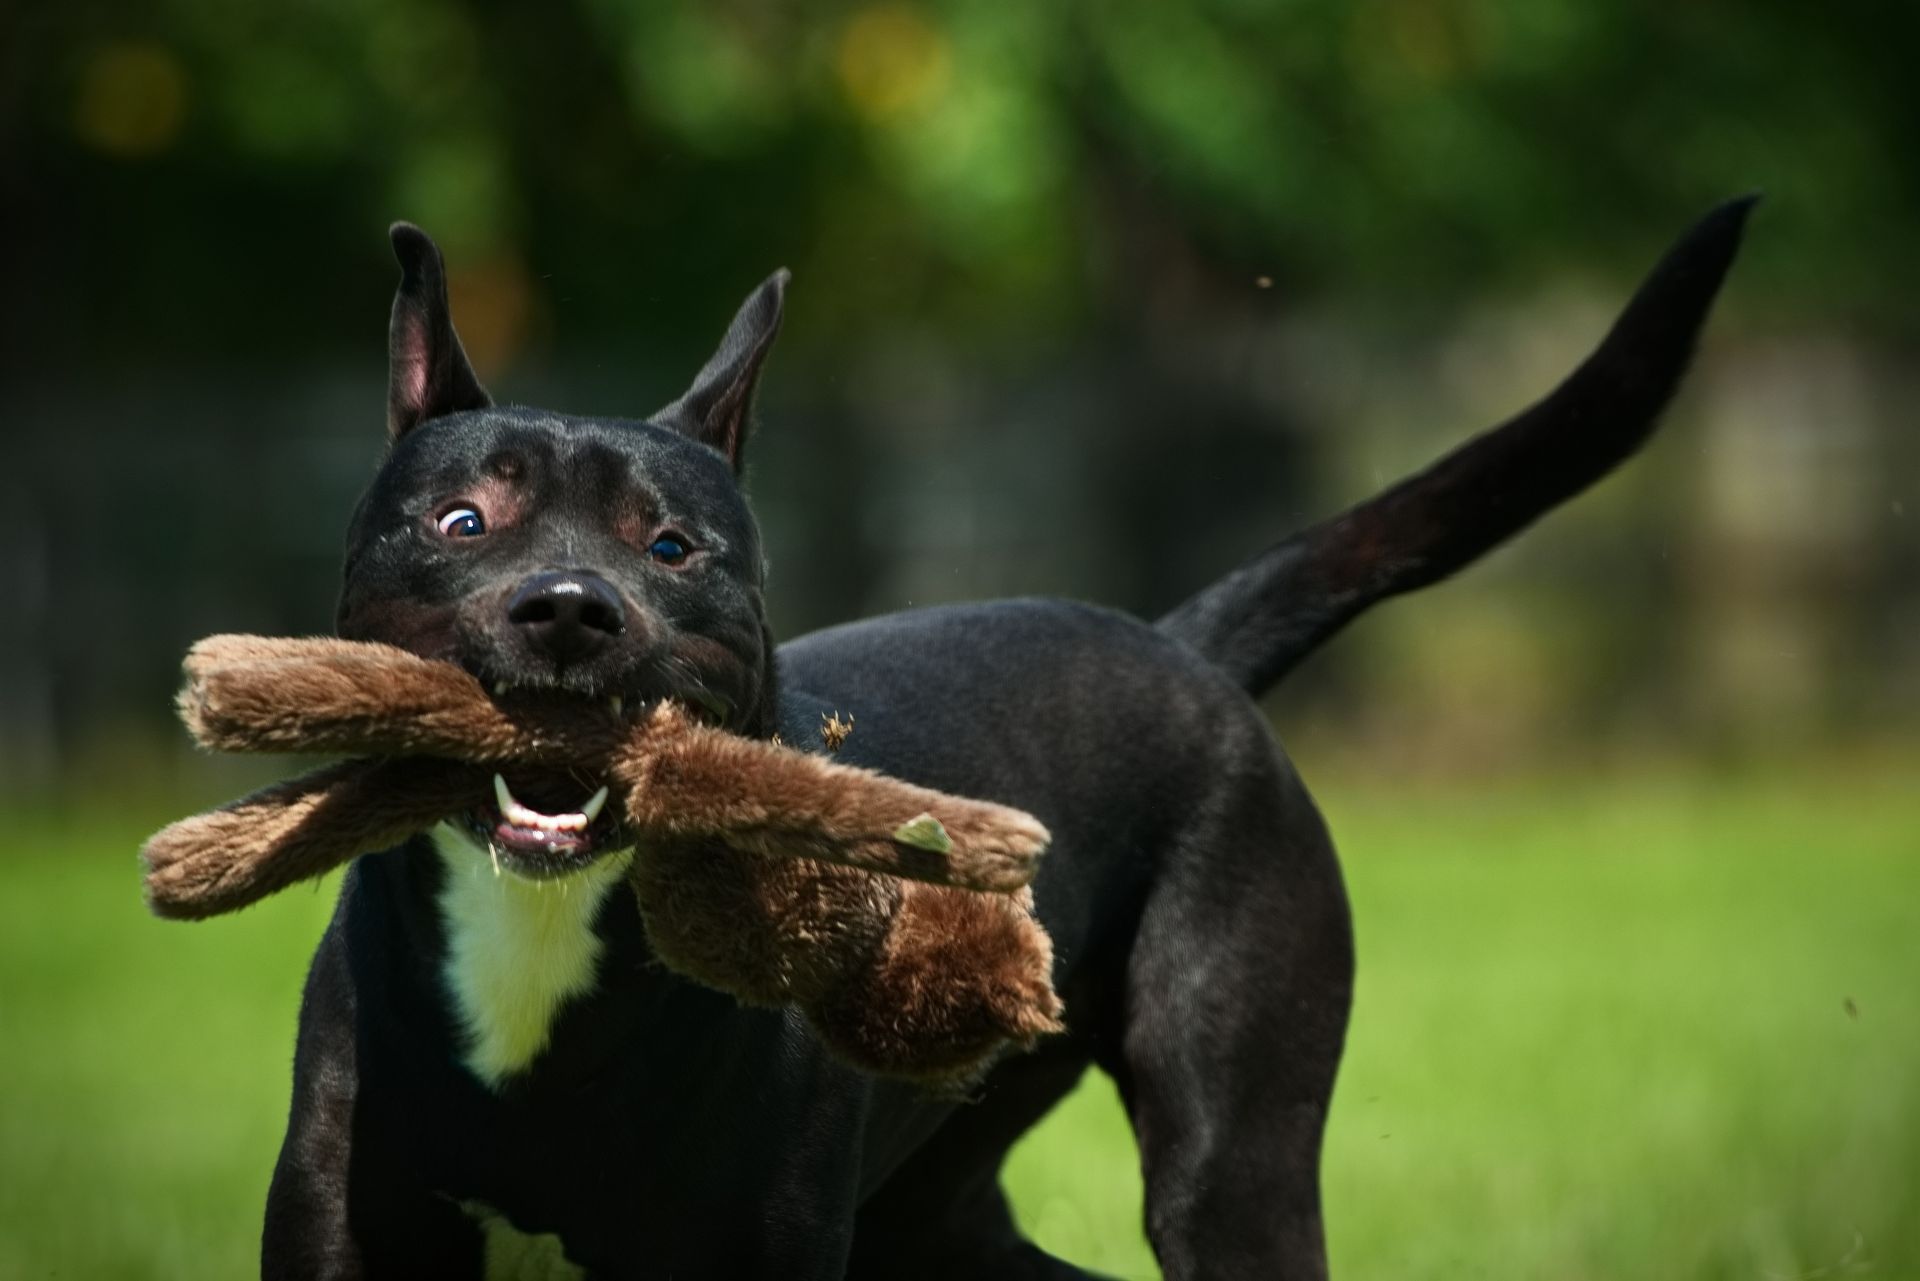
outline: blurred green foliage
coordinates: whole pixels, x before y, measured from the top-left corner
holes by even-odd
[[[1920,1096],[1913,1087],[1920,1023],[1910,984],[1920,958],[1911,891],[1920,799],[1909,758],[1718,776],[1694,770],[1517,782],[1465,792],[1373,774],[1315,780],[1347,865],[1362,955],[1355,1018],[1329,1132],[1324,1181],[1334,1273],[1344,1278],[1514,1277],[1723,1279],[1920,1274],[1920,1227],[1909,1212],[1920,1171]],[[187,927],[144,916],[131,852],[144,831],[125,814],[56,819],[16,812],[0,937],[0,1277],[199,1278],[251,1275],[265,1183],[284,1123],[296,1003],[305,960],[330,910],[334,882],[295,890],[237,917]],[[1013,1154],[1007,1179],[1023,1222],[1052,1250],[1127,1277],[1156,1275],[1141,1235],[1137,1157],[1109,1086],[1097,1076]]]
[[[1712,201],[1757,186],[1769,194],[1668,438],[1555,529],[1611,501],[1611,524],[1528,538],[1523,571],[1453,598],[1471,626],[1408,646],[1443,667],[1532,680],[1533,723],[1591,732],[1693,712],[1695,730],[1749,743],[1911,723],[1920,705],[1910,414],[1920,260],[1902,247],[1920,216],[1920,99],[1907,66],[1920,12],[1896,6],[1485,0],[1318,0],[1030,5],[450,0],[76,0],[14,7],[0,43],[0,412],[13,464],[0,478],[0,557],[17,627],[0,633],[0,771],[37,787],[104,742],[158,736],[179,647],[208,629],[324,630],[343,520],[378,451],[383,316],[395,272],[380,231],[395,216],[419,220],[446,244],[459,330],[495,394],[579,411],[642,414],[675,394],[745,290],[779,262],[796,269],[791,316],[763,400],[776,424],[750,450],[753,488],[778,568],[771,606],[782,634],[915,602],[1019,592],[1067,593],[1154,612],[1297,522],[1353,500],[1543,391],[1585,350],[1659,246]],[[1378,652],[1366,687],[1439,688]]]
[[[14,12],[3,64],[14,117],[7,191],[25,234],[13,237],[14,284],[29,283],[33,308],[12,308],[24,349],[92,361],[106,342],[164,354],[299,347],[361,304],[353,264],[385,265],[375,228],[406,215],[442,237],[464,271],[489,354],[513,351],[526,329],[640,333],[680,351],[683,301],[733,293],[782,259],[797,269],[813,337],[825,343],[911,315],[1027,342],[1058,338],[1138,289],[1155,238],[1178,241],[1225,279],[1269,278],[1288,299],[1330,290],[1389,309],[1537,278],[1581,245],[1583,261],[1635,272],[1652,244],[1714,199],[1757,186],[1772,193],[1769,234],[1742,278],[1768,305],[1910,328],[1920,267],[1895,249],[1920,216],[1920,169],[1906,163],[1920,120],[1908,63],[1920,16],[1902,6],[1484,0],[1317,0],[1043,5],[519,2],[161,0],[144,7],[80,0]]]

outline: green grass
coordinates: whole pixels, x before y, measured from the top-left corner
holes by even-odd
[[[1363,967],[1353,1029],[1328,1138],[1324,1182],[1335,1275],[1343,1277],[1757,1278],[1920,1277],[1920,878],[1920,771],[1881,769],[1858,776],[1775,772],[1732,779],[1672,776],[1448,788],[1319,783],[1325,812],[1346,855]],[[299,890],[236,918],[192,927],[150,921],[140,905],[133,857],[140,826],[15,816],[0,898],[0,1277],[234,1277],[252,1274],[260,1202],[284,1117],[297,985],[333,890]],[[1008,1180],[1027,1225],[1056,1252],[1129,1278],[1156,1275],[1138,1228],[1139,1182],[1130,1140],[1105,1080],[1093,1079],[1014,1154]]]

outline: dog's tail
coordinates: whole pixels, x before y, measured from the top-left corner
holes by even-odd
[[[1551,394],[1513,419],[1473,439],[1417,475],[1260,553],[1159,619],[1157,627],[1193,647],[1254,693],[1265,691],[1343,625],[1379,600],[1431,584],[1449,576],[1606,474],[1647,440],[1687,368],[1699,332],[1738,248],[1755,195],[1718,206],[1683,236],[1651,272],[1597,349]]]

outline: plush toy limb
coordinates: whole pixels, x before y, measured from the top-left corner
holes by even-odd
[[[720,836],[732,847],[773,857],[796,857],[841,864],[883,874],[985,891],[1007,892],[1028,884],[1050,839],[1046,827],[1022,811],[926,789],[867,770],[699,725],[674,704],[663,704],[646,721],[643,733],[612,762],[611,773],[627,790],[629,820],[636,831],[667,836]]]
[[[495,703],[472,676],[454,664],[423,658],[389,645],[324,638],[280,639],[241,635],[208,637],[191,648],[184,665],[187,682],[177,700],[181,717],[201,745],[223,751],[329,753],[361,755],[431,755],[483,763],[599,760],[628,742],[631,727],[603,707],[527,699],[505,708]]]
[[[902,882],[900,903],[882,948],[870,962],[847,970],[846,981],[805,1010],[823,1042],[850,1065],[878,1074],[919,1080],[932,1085],[963,1087],[985,1070],[1004,1046],[1027,1046],[1041,1036],[1061,1031],[1062,1005],[1052,986],[1052,941],[1032,913],[1030,890],[1010,895],[984,895],[924,883]]]
[[[631,726],[601,707],[529,699],[501,707],[463,669],[385,645],[337,640],[217,636],[198,643],[188,654],[180,712],[199,742],[216,749],[439,756],[483,763],[565,762],[591,772],[605,770],[626,787],[631,825],[639,837],[721,837],[734,847],[770,856],[818,859],[887,874],[988,891],[1008,891],[1029,882],[1050,836],[1038,821],[1017,809],[953,796],[706,726],[670,702]]]
[[[864,885],[853,868],[996,891],[1024,884],[1046,842],[1046,829],[1020,811],[931,792],[889,778],[707,729],[669,704],[640,727],[616,774],[633,789],[628,806],[635,838],[650,848],[695,842],[715,861],[730,857],[768,919],[784,895],[797,899],[784,915],[803,914],[801,898],[822,920],[844,909],[846,920],[764,943],[803,956],[822,932],[854,930],[854,910],[892,904],[892,888]],[[144,848],[150,909],[165,918],[198,919],[236,910],[297,881],[320,875],[360,854],[388,847],[491,798],[487,769],[430,756],[346,761],[163,828]],[[678,919],[692,938],[711,927],[716,938],[727,938],[734,911],[690,902]],[[939,833],[950,847],[947,856],[899,842],[900,816],[919,809],[918,823]],[[762,966],[774,993],[790,993],[797,959]],[[649,771],[647,743],[675,763],[658,774]],[[713,984],[757,1000],[738,980]],[[699,969],[698,949],[689,944],[688,970]],[[791,873],[755,865],[793,862]]]
[[[263,789],[219,809],[177,822],[156,833],[142,849],[147,904],[157,916],[174,919],[200,919],[239,909],[299,881],[319,876],[363,852],[391,847],[452,813],[474,806],[489,794],[488,775],[477,767],[430,758],[345,761]]]

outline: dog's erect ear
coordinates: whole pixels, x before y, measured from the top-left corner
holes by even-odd
[[[737,475],[742,467],[744,441],[757,377],[780,327],[789,272],[783,267],[762,283],[740,307],[719,347],[682,396],[653,416],[651,421],[672,428],[725,454]]]
[[[439,248],[426,233],[408,222],[395,222],[390,229],[391,242],[403,275],[394,299],[390,323],[388,425],[390,438],[396,439],[424,421],[458,411],[489,407],[491,399],[473,372],[451,322],[444,264]]]

